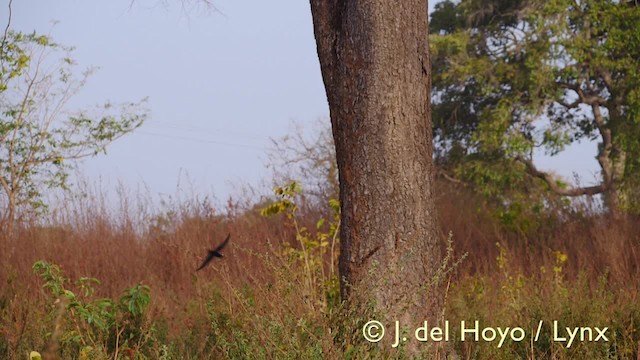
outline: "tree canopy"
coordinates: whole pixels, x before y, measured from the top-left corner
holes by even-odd
[[[12,30],[8,23],[0,42],[0,207],[0,227],[7,226],[10,231],[15,221],[29,214],[36,214],[47,208],[42,196],[46,188],[66,188],[72,160],[92,156],[105,151],[110,143],[139,127],[147,116],[147,112],[141,105],[145,101],[115,105],[108,102],[88,111],[67,111],[66,104],[84,85],[92,70],[77,72],[75,63],[71,56],[72,49],[54,42],[50,37],[33,33],[29,34]]]
[[[551,193],[566,197],[603,194],[608,208],[613,211],[637,211],[640,162],[640,5],[633,1],[592,0],[518,1],[494,0],[490,1],[466,0],[455,3],[447,0],[436,5],[430,25],[432,53],[434,100],[433,114],[437,155],[441,164],[458,177],[477,185],[487,194],[513,205],[513,194]],[[534,158],[534,150],[541,149],[548,155],[556,155],[574,142],[598,140],[598,149],[595,155],[601,170],[601,182],[590,186],[572,186],[553,174],[539,169]]]

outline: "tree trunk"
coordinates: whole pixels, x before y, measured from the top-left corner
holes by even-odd
[[[6,210],[6,216],[3,224],[0,224],[1,227],[4,227],[6,240],[7,239],[13,240],[15,223],[16,223],[16,193],[13,191],[9,191],[7,194],[8,198],[8,202]]]
[[[433,173],[430,101],[430,66],[428,44],[428,3],[421,0],[341,0],[311,0],[314,28],[322,74],[328,99],[339,172],[342,213],[340,268],[342,296],[355,311],[373,302],[373,307],[383,318],[379,319],[387,329],[386,341],[392,341],[394,321],[398,320],[403,327],[414,329],[426,320],[434,321],[441,312],[441,295],[430,285],[435,278],[441,258],[437,233],[437,221],[433,198]]]

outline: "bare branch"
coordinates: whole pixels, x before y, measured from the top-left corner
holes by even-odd
[[[448,174],[443,170],[438,168],[436,173],[437,175],[442,177],[446,180],[453,183],[458,184],[465,186],[469,185],[467,183]]]
[[[566,108],[570,109],[577,108],[581,103],[582,102],[578,99],[571,103],[568,103],[562,100],[557,100],[555,101]]]
[[[579,101],[588,105],[594,105],[603,106],[607,104],[607,100],[601,96],[591,93],[586,93],[578,84],[574,84],[563,82],[557,82],[563,88],[569,89],[574,91],[578,95]]]
[[[596,70],[600,75],[607,88],[610,94],[611,93],[612,93],[613,86],[614,86],[611,73],[608,69],[601,67],[597,67]]]
[[[565,188],[560,186],[552,174],[541,171],[537,168],[531,160],[517,156],[516,160],[524,164],[526,167],[530,175],[544,180],[552,191],[559,195],[572,197],[584,195],[593,195],[605,192],[608,188],[607,184],[602,184],[586,187],[581,187]]]
[[[5,27],[3,36],[2,41],[0,47],[0,49],[4,49],[4,47],[6,43],[9,29],[11,24],[12,16],[12,0],[9,0],[8,7],[8,18],[6,27]],[[1,60],[3,57],[0,57],[0,61],[0,65],[1,63],[2,65],[3,60]]]
[[[606,125],[599,106],[592,105],[592,109],[594,116],[594,121],[602,137],[602,145],[598,154],[597,159],[602,169],[606,183],[610,183],[613,179],[613,168],[610,156],[613,149],[613,136],[611,130]]]

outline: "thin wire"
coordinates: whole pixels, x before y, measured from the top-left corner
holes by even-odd
[[[140,130],[134,132],[136,133],[151,136],[162,137],[166,138],[182,140],[187,141],[193,141],[203,143],[208,143],[226,146],[239,147],[250,148],[262,150],[267,150],[267,148],[259,146],[243,144],[225,142],[213,140],[208,140],[189,137],[156,133]]]
[[[230,134],[236,137],[255,140],[265,140],[265,137],[261,137],[256,135],[249,135],[230,132],[229,130],[220,128],[216,129],[200,127],[195,126],[191,125],[179,124],[167,121],[154,120],[147,123],[149,125],[159,125],[159,127],[170,128],[200,133],[204,132],[217,135],[221,132],[224,132],[225,136]]]

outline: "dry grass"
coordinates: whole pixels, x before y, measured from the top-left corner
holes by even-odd
[[[296,287],[302,283],[298,269],[282,255],[282,243],[295,241],[295,232],[283,217],[266,218],[259,215],[258,205],[228,201],[225,207],[216,208],[207,201],[196,197],[154,209],[147,197],[120,192],[119,211],[111,211],[100,194],[68,201],[43,225],[32,224],[19,229],[15,239],[0,238],[0,357],[23,359],[30,350],[43,348],[52,329],[48,300],[40,279],[33,274],[32,267],[37,260],[46,260],[61,266],[69,278],[92,277],[101,280],[95,296],[117,299],[128,288],[140,283],[150,286],[152,302],[147,315],[156,348],[135,354],[122,352],[121,357],[207,358],[255,356],[269,358],[346,357],[362,355],[356,344],[345,340],[336,346],[338,309],[317,308],[302,297]],[[557,251],[569,256],[561,271],[563,287],[567,288],[580,283],[584,292],[598,290],[604,276],[611,301],[586,295],[584,301],[597,300],[610,307],[630,307],[640,315],[637,293],[640,288],[640,219],[612,220],[602,216],[565,216],[565,221],[538,227],[535,232],[524,235],[507,231],[487,212],[479,211],[481,203],[466,191],[442,185],[438,205],[443,233],[453,231],[456,253],[468,252],[469,256],[456,270],[449,299],[451,317],[484,316],[482,312],[501,313],[502,303],[486,303],[484,308],[472,309],[461,300],[475,296],[471,284],[481,280],[497,299],[505,288],[505,273],[496,260],[500,255],[498,242],[508,258],[508,273],[524,277],[530,289],[540,289],[539,297],[557,292],[550,272],[542,273],[540,268],[551,269],[558,265]],[[228,232],[232,234],[231,244],[224,251],[225,259],[198,273],[193,272],[206,251],[224,238]],[[313,228],[319,216],[328,214],[328,210],[302,206],[299,222]],[[621,336],[627,336],[625,355],[637,351],[638,323]],[[549,358],[569,356],[547,350],[529,353]],[[533,303],[521,300],[520,307],[533,307]],[[301,350],[310,344],[315,352]],[[490,358],[480,352],[475,358]]]

